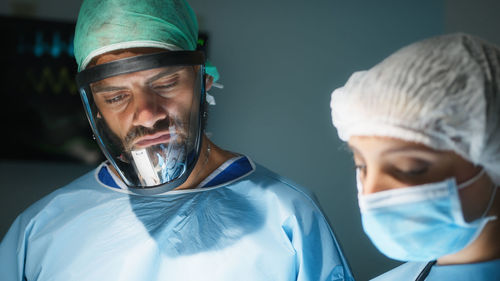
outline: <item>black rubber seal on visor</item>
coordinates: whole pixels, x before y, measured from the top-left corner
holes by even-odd
[[[76,76],[76,81],[78,88],[83,88],[92,83],[111,77],[123,74],[131,73],[144,70],[168,66],[185,65],[203,65],[205,61],[204,53],[201,51],[166,51],[168,52],[155,53],[130,57],[91,67],[80,72]]]

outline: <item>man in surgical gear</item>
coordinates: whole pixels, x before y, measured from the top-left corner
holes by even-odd
[[[352,151],[357,170],[358,199],[364,231],[379,250],[390,258],[408,262],[374,279],[375,280],[422,280],[485,281],[500,280],[500,194],[497,190],[500,183],[500,48],[483,40],[467,34],[451,34],[429,38],[402,48],[369,70],[354,73],[343,87],[336,89],[331,96],[332,119],[340,138],[348,143]]]
[[[94,170],[50,194],[25,210],[14,222],[0,245],[0,277],[1,281],[28,280],[135,280],[232,280],[354,280],[331,229],[316,202],[308,191],[253,162],[247,156],[223,150],[211,142],[202,131],[206,117],[206,93],[218,76],[214,66],[205,66],[204,54],[196,50],[198,30],[195,14],[184,0],[85,0],[81,7],[75,33],[75,55],[79,68],[77,82],[80,95],[95,138],[108,160]]]

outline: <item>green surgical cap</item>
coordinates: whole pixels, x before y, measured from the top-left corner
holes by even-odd
[[[186,1],[180,0],[85,0],[81,7],[76,26],[74,42],[74,52],[78,67],[78,71],[85,69],[89,62],[97,56],[111,51],[123,49],[143,47],[163,48],[169,50],[195,50],[197,45],[198,27],[196,16]],[[207,74],[218,78],[217,70],[213,67],[207,67]]]

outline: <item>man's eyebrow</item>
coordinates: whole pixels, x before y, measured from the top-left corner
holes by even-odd
[[[104,92],[111,92],[115,91],[126,90],[127,88],[128,87],[111,86],[107,85],[103,85],[100,83],[95,83],[95,84],[91,86],[93,94],[98,94]],[[171,75],[174,74],[184,68],[182,67],[184,66],[179,66],[175,67],[170,67],[167,69],[147,79],[146,83],[151,83],[165,76]]]
[[[96,84],[91,86],[93,95],[94,94],[97,94],[105,92],[110,92],[124,90],[128,88],[124,87],[112,86]]]
[[[163,71],[157,74],[152,77],[148,78],[147,81],[148,84],[153,82],[165,76],[167,76],[175,73],[179,71],[185,67],[181,66],[177,66],[175,67],[170,67]]]

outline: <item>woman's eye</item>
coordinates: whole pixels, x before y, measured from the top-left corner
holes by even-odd
[[[426,174],[431,170],[432,162],[425,160],[413,158],[401,158],[393,161],[392,165],[392,169],[394,173],[398,176],[402,178],[410,178],[419,177]]]
[[[423,167],[414,168],[407,170],[403,170],[402,172],[408,175],[414,176],[418,175],[422,175],[424,174],[428,171],[428,167],[427,166]]]
[[[420,177],[427,174],[429,172],[430,168],[430,164],[419,163],[418,165],[414,164],[408,165],[400,165],[394,166],[394,170],[396,174],[403,178],[409,178]]]

